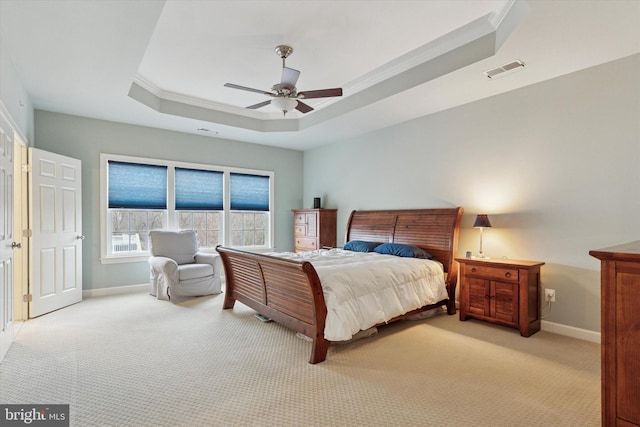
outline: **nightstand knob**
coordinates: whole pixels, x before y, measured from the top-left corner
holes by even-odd
[[[471,269],[471,272],[475,273],[476,272],[476,268],[475,267]]]
[[[505,275],[505,277],[509,278],[510,276],[511,278],[511,273],[510,272],[506,272]]]

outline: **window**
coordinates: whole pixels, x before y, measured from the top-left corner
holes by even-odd
[[[148,257],[148,231],[155,229],[195,229],[198,233],[199,244],[202,250],[212,250],[219,244],[238,247],[271,248],[273,221],[271,211],[273,192],[273,172],[248,170],[209,165],[193,164],[101,154],[101,198],[103,206],[101,217],[102,230],[101,257],[103,262],[137,261]]]
[[[165,218],[167,206],[167,167],[163,166],[113,161],[108,161],[108,201],[111,242],[110,247],[110,254],[128,254],[148,251],[148,233],[150,229],[162,228],[166,222]]]
[[[222,216],[219,211],[223,211],[223,172],[217,171],[181,168],[175,168],[175,205],[177,213],[178,229],[195,229],[198,233],[199,246],[205,248],[213,248],[222,241],[220,232]]]
[[[230,173],[230,180],[231,237],[231,246],[265,246],[267,230],[266,225],[269,208],[269,177],[248,174]]]

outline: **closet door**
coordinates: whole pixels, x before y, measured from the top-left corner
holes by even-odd
[[[14,279],[13,268],[14,250],[19,250],[18,243],[14,243],[13,228],[14,197],[13,199],[14,151],[13,129],[0,111],[0,360],[2,360],[13,340],[14,302]]]

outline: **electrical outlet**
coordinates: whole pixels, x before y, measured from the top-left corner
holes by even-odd
[[[545,300],[551,302],[555,302],[555,290],[553,289],[545,289]]]

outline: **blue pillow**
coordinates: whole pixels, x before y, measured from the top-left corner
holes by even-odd
[[[380,245],[375,248],[375,252],[382,254],[393,255],[404,257],[409,257],[434,260],[434,257],[426,251],[418,247],[404,244],[389,243],[385,243]]]
[[[342,249],[359,252],[372,252],[381,243],[377,242],[371,242],[356,240],[347,242]]]

